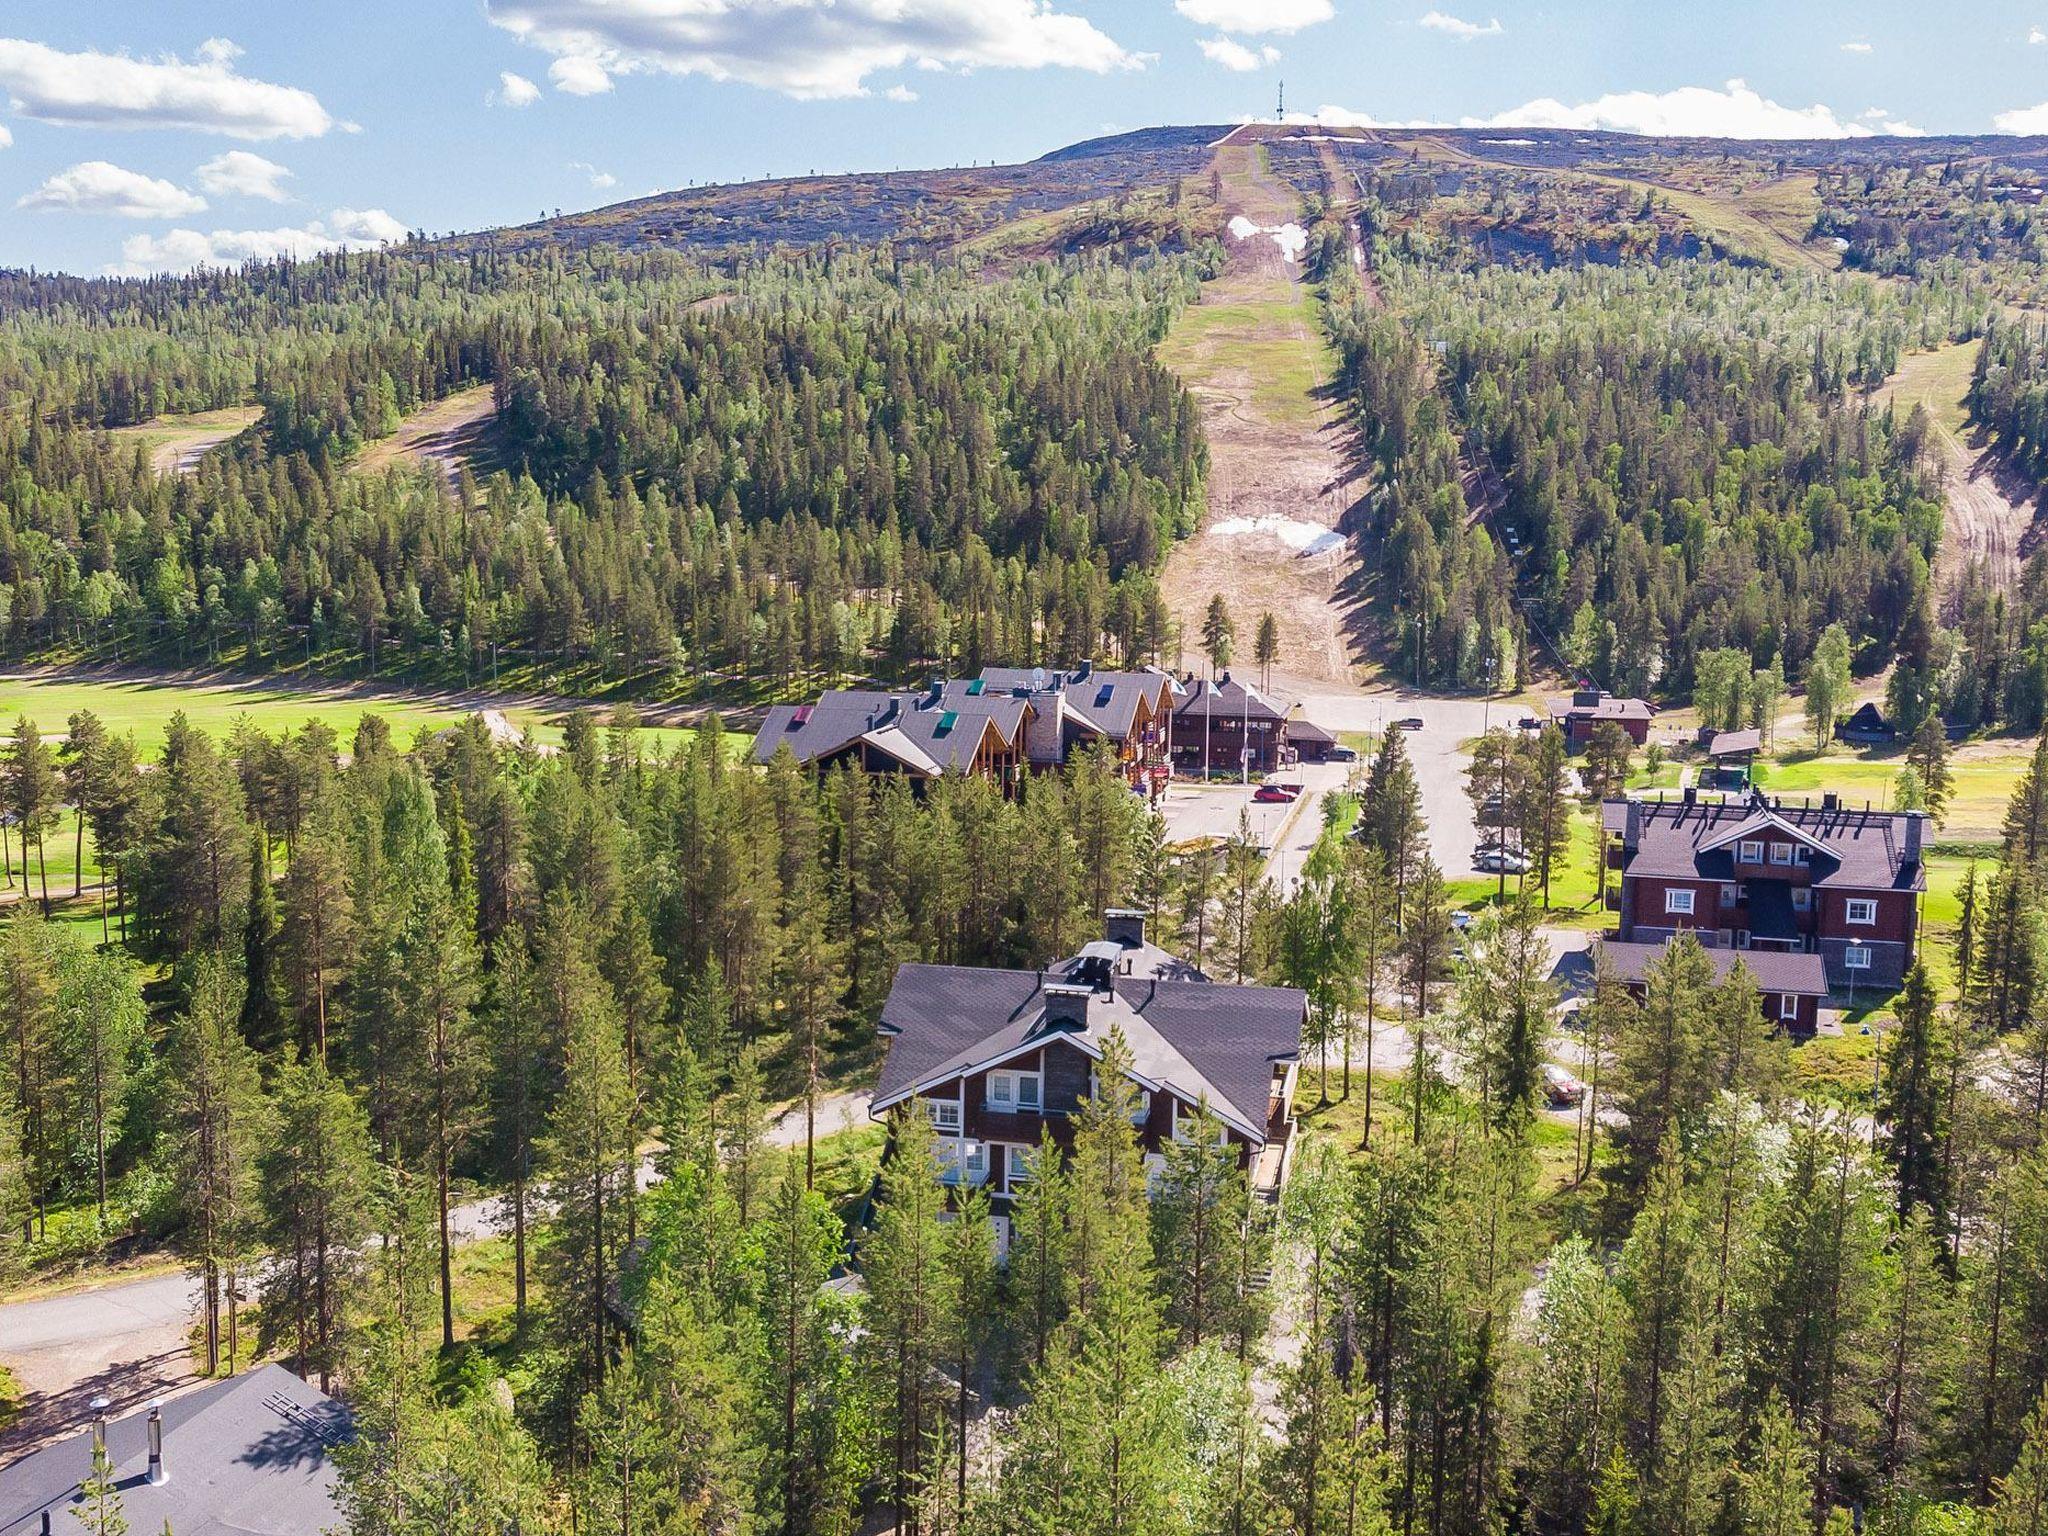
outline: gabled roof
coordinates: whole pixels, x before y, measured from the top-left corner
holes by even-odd
[[[1705,749],[1710,757],[1719,758],[1760,752],[1762,745],[1762,734],[1760,729],[1754,728],[1715,731],[1705,741]]]
[[[1552,719],[1576,718],[1598,721],[1647,720],[1652,717],[1647,703],[1639,699],[1617,697],[1602,692],[1596,700],[1579,695],[1556,697],[1549,700],[1548,711]]]
[[[1761,991],[1820,997],[1829,995],[1822,956],[1803,952],[1752,949],[1745,951],[1715,946],[1704,951],[1714,966],[1716,982],[1725,981],[1738,962],[1749,970]],[[1603,958],[1621,982],[1639,984],[1646,982],[1650,969],[1668,953],[1668,945],[1602,940],[1598,942],[1598,958]]]
[[[1763,809],[1756,809],[1738,823],[1699,841],[1696,846],[1701,853],[1714,851],[1745,840],[1758,840],[1773,832],[1780,832],[1815,851],[1827,852],[1827,846],[1822,839],[1802,829],[1774,811]]]
[[[969,766],[991,729],[1006,746],[1012,744],[1034,712],[1031,701],[996,693],[968,694],[964,683],[950,683],[939,689],[916,693],[891,693],[867,690],[830,690],[811,705],[771,707],[754,744],[753,761],[765,763],[785,744],[802,764],[815,763],[862,743],[898,762],[908,771],[926,777]]]
[[[1215,1113],[1248,1139],[1264,1142],[1273,1064],[1298,1056],[1305,1001],[1302,992],[1285,988],[1224,986],[1202,981],[1161,980],[1120,975],[1089,1000],[1084,1027],[1049,1021],[1044,989],[1066,983],[1078,960],[1044,972],[911,964],[900,967],[880,1019],[890,1047],[872,1102],[875,1114],[954,1078],[982,1070],[1058,1038],[1099,1059],[1109,1029],[1121,1028],[1133,1054],[1133,1072],[1143,1085],[1194,1104],[1206,1097]]]
[[[979,680],[988,688],[1013,693],[1020,690],[1032,696],[1056,695],[1066,715],[1085,728],[1120,743],[1132,733],[1141,704],[1149,699],[1155,712],[1170,708],[1173,692],[1172,680],[1163,673],[1140,671],[1104,671],[1084,666],[1065,673],[1020,668],[986,667]]]
[[[108,1424],[107,1442],[129,1529],[141,1536],[170,1527],[179,1536],[308,1536],[341,1523],[334,1496],[340,1476],[329,1451],[353,1434],[349,1410],[280,1366],[271,1364],[171,1399],[163,1405],[165,1483],[147,1483],[147,1413],[139,1411]],[[28,1536],[41,1530],[41,1511],[51,1509],[53,1530],[69,1531],[78,1525],[70,1511],[80,1483],[92,1471],[91,1430],[87,1426],[68,1439],[33,1453],[0,1470],[0,1536]]]
[[[1240,681],[1227,672],[1215,683],[1200,678],[1189,687],[1187,697],[1176,709],[1176,718],[1184,720],[1199,719],[1206,713],[1226,718],[1242,717],[1252,719],[1284,720],[1286,712],[1255,688]]]
[[[1625,877],[1734,881],[1739,877],[1730,844],[1771,831],[1789,832],[1814,850],[1807,871],[1813,886],[1859,890],[1917,891],[1926,889],[1925,847],[1926,819],[1920,812],[1890,812],[1823,805],[1792,806],[1778,800],[1760,804],[1756,799],[1723,804],[1634,800],[1634,843],[1629,845],[1631,801],[1611,799],[1603,804],[1602,827],[1624,838],[1622,870]],[[1916,820],[1919,853],[1913,853]]]

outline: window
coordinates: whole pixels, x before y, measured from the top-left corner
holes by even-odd
[[[1750,931],[1745,929],[1738,932],[1736,938],[1736,946],[1740,949],[1746,950],[1750,948]]]
[[[1803,843],[1795,847],[1794,856],[1795,862],[1800,865],[1807,865],[1810,861],[1811,849]]]
[[[1738,852],[1738,861],[1742,863],[1763,863],[1763,845],[1760,841],[1745,840],[1739,843]]]
[[[1844,950],[1844,967],[1851,970],[1868,970],[1871,966],[1872,951],[1866,946],[1851,945]]]
[[[961,1127],[961,1104],[956,1100],[927,1099],[923,1101],[927,1115],[934,1126],[942,1131],[958,1132]]]
[[[1794,994],[1780,994],[1779,1016],[1780,1020],[1796,1020],[1798,1013],[1798,1000]]]
[[[1738,900],[1738,885],[1731,883],[1723,883],[1720,888],[1720,906],[1725,909],[1736,907]]]
[[[1799,886],[1793,888],[1791,892],[1792,905],[1795,911],[1804,912],[1811,910],[1812,902],[1811,887]]]
[[[1033,1149],[1022,1145],[1012,1144],[1007,1146],[1005,1162],[1007,1183],[1013,1187],[1031,1180],[1031,1157]]]
[[[1775,842],[1770,845],[1770,862],[1774,865],[1789,865],[1793,863],[1793,846],[1787,843]]]
[[[1695,893],[1689,889],[1672,889],[1665,892],[1665,910],[1668,915],[1691,915],[1694,911],[1694,903]]]
[[[1851,898],[1846,901],[1845,920],[1849,924],[1868,925],[1875,923],[1877,914],[1877,901],[1869,898]]]
[[[1037,1112],[1041,1106],[1041,1074],[1036,1072],[996,1071],[990,1073],[987,1080],[987,1101],[989,1109],[1008,1112]]]

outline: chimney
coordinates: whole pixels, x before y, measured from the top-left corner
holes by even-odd
[[[1082,660],[1077,665],[1072,675],[1071,681],[1076,684],[1084,683],[1091,675],[1093,666],[1092,660]]]
[[[1043,988],[1046,1024],[1048,1028],[1064,1028],[1085,1029],[1088,1021],[1088,1008],[1095,989],[1089,984],[1062,983],[1047,983]]]
[[[1641,839],[1643,808],[1642,802],[1630,798],[1626,803],[1626,813],[1624,835],[1624,850],[1632,852],[1639,847]]]
[[[1832,791],[1823,793],[1822,804],[1822,810],[1827,813],[1838,812],[1840,804],[1838,794]]]
[[[1924,826],[1927,819],[1923,812],[1907,813],[1903,862],[1909,867],[1918,863],[1921,857]]]
[[[167,1481],[163,1455],[163,1429],[161,1415],[161,1398],[150,1402],[147,1425],[148,1437],[148,1458],[147,1483],[154,1485],[160,1485]]]
[[[1104,935],[1106,939],[1127,948],[1141,947],[1145,942],[1146,914],[1141,910],[1112,908],[1104,913]]]

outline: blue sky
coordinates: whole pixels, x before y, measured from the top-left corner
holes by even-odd
[[[255,6],[218,0],[8,0],[0,23],[0,264],[89,273],[162,270],[259,254],[514,222],[700,181],[1023,159],[1095,134],[1165,122],[1226,122],[1269,112],[1283,77],[1290,110],[1347,122],[1514,122],[1743,135],[2048,131],[2048,0],[1843,3],[1827,0],[1041,0],[311,0]]]

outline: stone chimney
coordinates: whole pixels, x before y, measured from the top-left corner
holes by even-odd
[[[1043,989],[1047,1028],[1086,1029],[1089,1005],[1096,991],[1091,985],[1054,982],[1045,985]]]
[[[1107,940],[1126,948],[1140,948],[1145,942],[1146,914],[1141,910],[1112,908],[1104,912],[1104,935]]]
[[[1626,803],[1626,811],[1623,844],[1626,851],[1634,852],[1640,845],[1642,829],[1643,805],[1639,800],[1629,799]]]
[[[1921,861],[1926,815],[1920,812],[1907,813],[1903,857],[1904,866],[1911,867]]]

